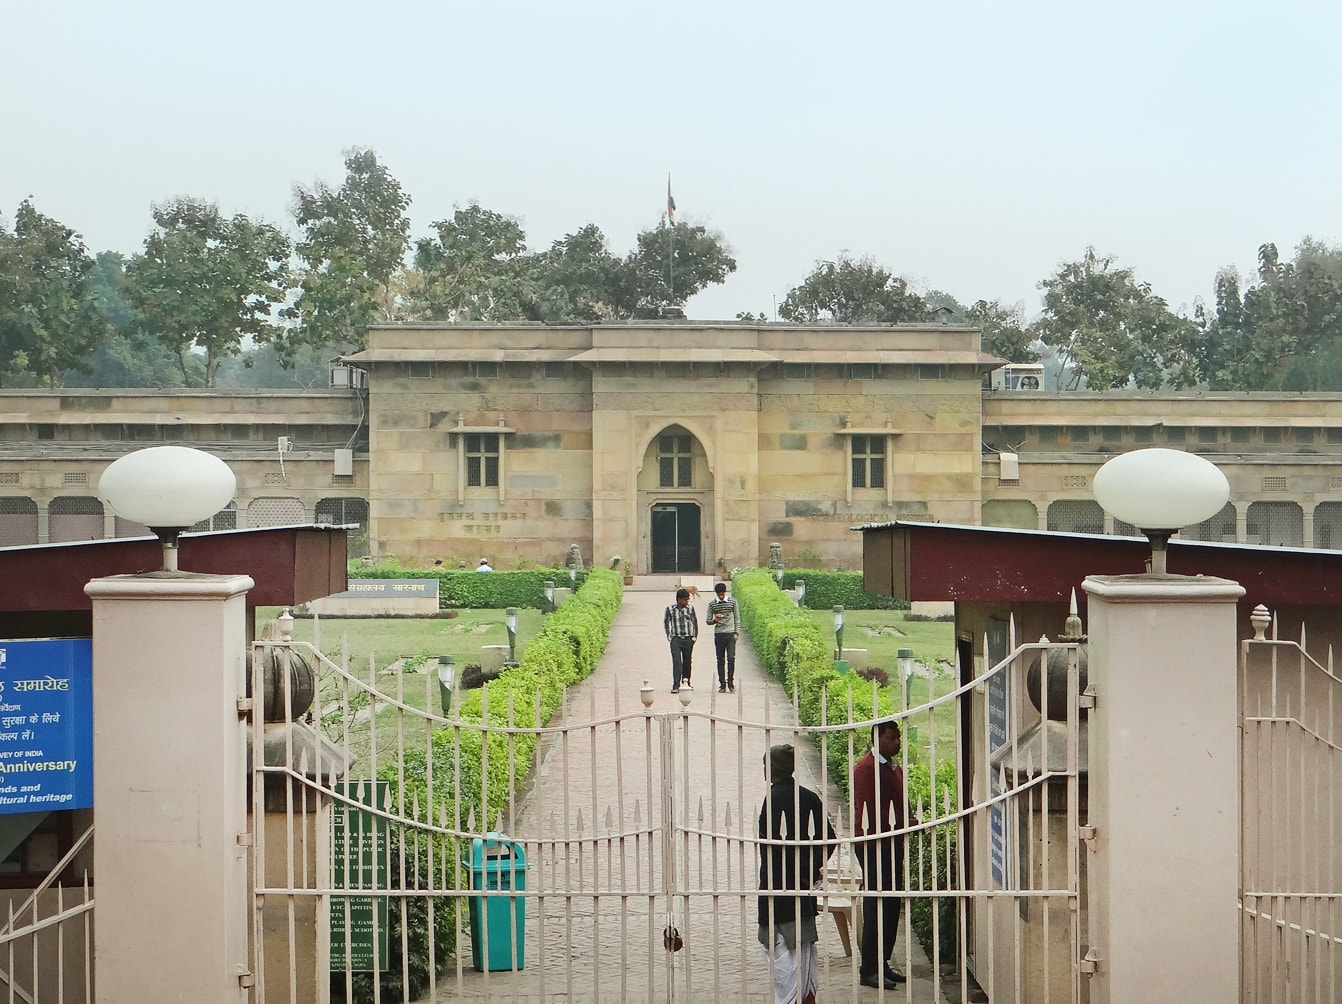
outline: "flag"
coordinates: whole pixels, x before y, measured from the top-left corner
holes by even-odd
[[[668,174],[667,199],[667,206],[666,215],[670,224],[674,225],[676,206],[674,199],[672,195],[670,177]]]

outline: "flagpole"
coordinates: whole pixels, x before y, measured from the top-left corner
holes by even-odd
[[[671,176],[668,172],[667,195],[668,247],[668,305],[672,305],[674,300],[674,210],[675,206],[671,190]]]

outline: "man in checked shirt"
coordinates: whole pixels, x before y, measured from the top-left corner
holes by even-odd
[[[682,682],[690,686],[692,650],[698,635],[697,615],[694,608],[689,606],[689,590],[680,587],[676,594],[676,602],[666,607],[664,615],[664,629],[668,639],[671,655],[673,679],[671,693],[678,693]]]

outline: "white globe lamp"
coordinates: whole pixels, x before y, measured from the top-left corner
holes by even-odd
[[[180,446],[163,446],[144,449],[123,456],[107,467],[99,480],[98,497],[116,514],[149,527],[163,544],[164,571],[177,571],[177,539],[183,531],[226,507],[236,491],[236,476],[223,461],[203,451]]]
[[[1209,519],[1221,510],[1229,500],[1230,488],[1225,475],[1211,462],[1194,454],[1162,448],[1151,448],[1124,453],[1107,461],[1093,477],[1093,493],[1100,505],[1114,517],[1136,526],[1150,540],[1152,547],[1151,573],[1166,575],[1167,542],[1170,536],[1181,528]]]

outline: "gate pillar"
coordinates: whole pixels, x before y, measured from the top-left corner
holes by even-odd
[[[1147,575],[1088,577],[1083,585],[1089,596],[1089,677],[1096,697],[1089,719],[1089,820],[1095,835],[1088,840],[1089,940],[1092,1004],[1134,1001],[1238,1001],[1239,884],[1238,755],[1236,602],[1245,590],[1235,582],[1213,577]]]
[[[85,587],[93,605],[93,682],[96,922],[94,926],[96,1000],[102,1004],[149,1001],[245,1002],[249,983],[247,885],[245,728],[237,702],[245,694],[246,636],[244,601],[254,581],[247,576],[157,572],[95,579]]]

